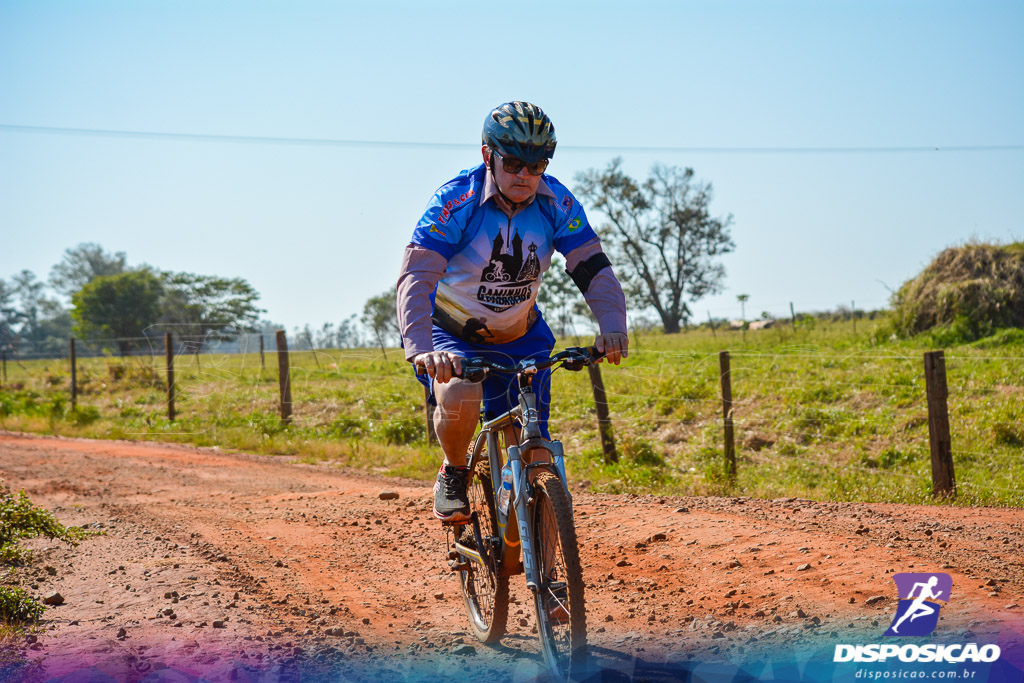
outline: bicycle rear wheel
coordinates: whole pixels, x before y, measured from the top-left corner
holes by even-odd
[[[471,561],[466,569],[459,572],[460,590],[464,600],[472,630],[477,639],[484,643],[493,643],[503,636],[506,629],[509,601],[508,578],[496,576],[490,569]],[[489,463],[484,459],[475,465],[467,489],[471,513],[477,512],[481,536],[498,537],[499,532]],[[477,550],[471,523],[461,526],[462,531],[458,540],[461,544]]]
[[[535,605],[539,632],[544,658],[551,672],[561,680],[580,673],[586,663],[586,613],[584,599],[584,585],[575,529],[567,495],[559,477],[552,472],[545,471],[538,474],[534,483],[534,496],[531,525],[536,563],[541,579],[541,584],[535,596]]]

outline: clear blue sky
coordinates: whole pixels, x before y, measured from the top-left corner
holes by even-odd
[[[748,293],[747,314],[827,308],[855,300],[858,307],[882,307],[894,289],[944,247],[974,237],[1004,241],[1024,239],[1024,150],[956,151],[949,146],[1024,146],[1024,2],[637,2],[485,3],[191,2],[0,0],[0,207],[0,278],[28,268],[44,279],[66,249],[88,240],[158,268],[246,278],[261,292],[267,319],[292,326],[342,320],[395,281],[402,248],[431,193],[459,170],[479,163],[479,129],[489,108],[510,98],[535,101],[553,117],[561,144],[549,171],[571,187],[575,173],[622,155],[627,172],[644,177],[653,162],[692,167],[715,187],[714,213],[734,215],[735,253],[726,257],[726,290],[693,306],[697,315],[739,316],[736,293]],[[12,126],[384,142],[397,144],[298,144],[25,132]],[[824,148],[920,148],[940,151],[820,151]]]

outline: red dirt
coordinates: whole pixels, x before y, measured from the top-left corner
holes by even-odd
[[[40,658],[48,677],[94,665],[119,680],[139,679],[165,665],[213,678],[241,664],[264,668],[299,658],[308,663],[371,662],[399,675],[413,667],[447,676],[453,667],[497,666],[519,680],[539,673],[540,663],[524,581],[514,576],[510,632],[497,648],[480,645],[469,635],[454,578],[447,569],[445,535],[430,514],[428,483],[378,477],[326,465],[297,464],[287,457],[265,457],[167,445],[38,437],[0,432],[0,477],[69,524],[91,525],[104,531],[72,550],[52,541],[33,541],[37,562],[19,573],[21,585],[40,596],[57,589],[67,603],[48,609],[36,643],[26,644],[28,658]],[[694,498],[613,496],[574,491],[586,583],[590,643],[599,662],[619,668],[712,655],[728,660],[835,642],[876,642],[891,620],[896,599],[891,573],[941,571],[953,575],[953,600],[942,610],[942,631],[1021,644],[1024,627],[1024,514],[1021,510],[812,502],[800,499]],[[384,489],[399,493],[397,502],[378,499]]]

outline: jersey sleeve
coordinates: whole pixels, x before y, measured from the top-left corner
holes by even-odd
[[[551,200],[555,206],[554,236],[554,248],[561,253],[565,254],[598,237],[590,224],[583,208],[569,190],[554,179],[548,179],[547,183],[556,196]]]
[[[413,232],[411,243],[439,252],[447,261],[453,257],[463,236],[465,209],[478,200],[475,188],[469,184],[453,182],[441,187],[430,200],[424,213],[419,220]]]

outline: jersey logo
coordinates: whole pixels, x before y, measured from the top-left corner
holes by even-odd
[[[511,240],[512,253],[504,253],[504,238],[500,231],[495,238],[489,263],[481,273],[481,282],[486,284],[479,287],[477,294],[477,300],[492,311],[501,312],[532,299],[532,284],[539,277],[541,270],[540,261],[536,253],[537,244],[530,244],[528,249],[529,253],[524,260],[522,239],[517,230]]]
[[[437,226],[432,224],[430,229],[427,233],[437,233],[446,238],[446,234],[444,232],[437,228]]]
[[[581,227],[581,221],[578,217],[569,222],[568,231],[573,232]]]
[[[561,202],[559,208],[562,212],[568,214],[574,204],[573,196],[567,194],[563,197]]]
[[[475,191],[471,189],[457,197],[449,200],[442,206],[437,221],[442,224],[446,224],[450,218],[454,209],[466,203],[475,196]]]

